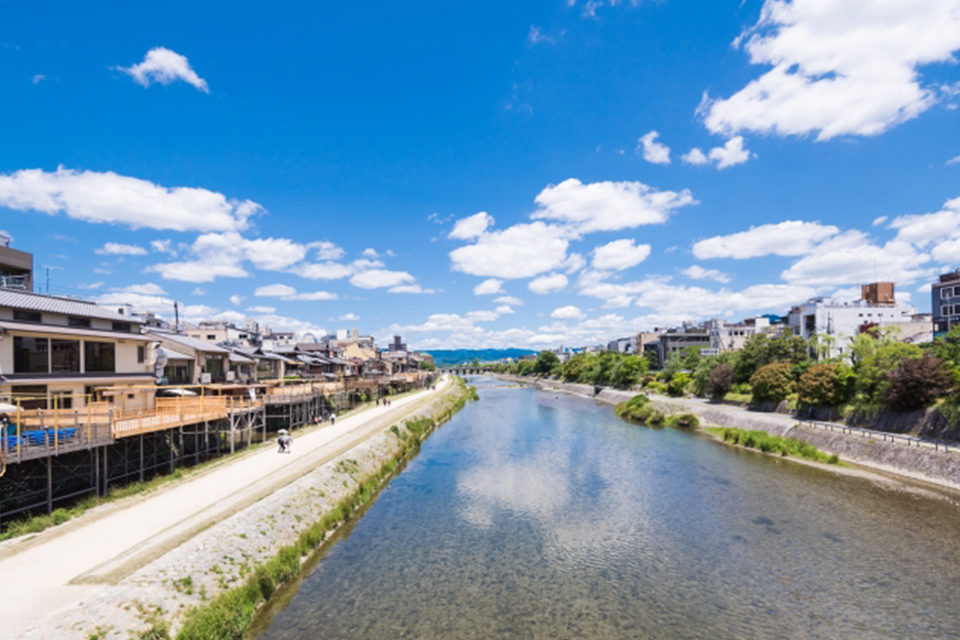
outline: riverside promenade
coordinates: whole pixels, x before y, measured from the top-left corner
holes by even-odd
[[[290,455],[279,455],[273,445],[226,460],[190,478],[173,482],[150,494],[98,507],[74,520],[32,536],[12,540],[0,545],[0,621],[0,638],[23,638],[56,617],[59,613],[90,598],[187,541],[214,524],[242,510],[362,442],[431,401],[452,383],[446,378],[433,390],[424,390],[394,401],[391,406],[372,407],[296,438]]]

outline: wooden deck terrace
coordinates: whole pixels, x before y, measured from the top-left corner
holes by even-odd
[[[232,416],[262,411],[266,405],[261,397],[255,400],[228,396],[157,398],[154,408],[133,410],[118,410],[105,403],[91,403],[83,409],[22,410],[11,416],[17,426],[0,437],[0,456],[8,463],[46,457],[113,444],[119,439],[191,425],[227,419]]]

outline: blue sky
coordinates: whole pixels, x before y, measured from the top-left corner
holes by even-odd
[[[169,317],[176,299],[189,319],[255,319],[277,329],[317,331],[356,326],[382,340],[399,331],[416,347],[547,346],[596,343],[642,329],[717,316],[735,319],[786,309],[816,294],[855,299],[860,282],[891,278],[900,297],[927,311],[931,278],[960,264],[960,0],[894,0],[854,3],[843,0],[551,2],[308,4],[290,9],[254,3],[165,3],[162,11],[146,6],[0,3],[0,76],[6,95],[0,109],[0,228],[13,237],[13,246],[34,252],[41,279],[50,266],[50,292],[133,304]]]

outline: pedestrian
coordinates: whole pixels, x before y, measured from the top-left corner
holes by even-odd
[[[286,441],[285,436],[283,430],[278,434],[277,444],[278,442],[278,453],[286,453]]]
[[[281,436],[284,442],[284,453],[288,453],[288,454],[292,453],[292,437],[289,433]]]
[[[331,425],[335,425],[336,415],[335,413],[331,413],[330,416],[331,421]]]

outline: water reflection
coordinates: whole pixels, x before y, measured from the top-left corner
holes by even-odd
[[[639,429],[618,421],[608,408],[575,398],[485,383],[480,397],[427,441],[419,457],[388,488],[345,541],[337,544],[263,633],[262,638],[837,638],[955,638],[960,621],[953,595],[960,584],[960,516],[955,505],[734,450],[679,431]]]

